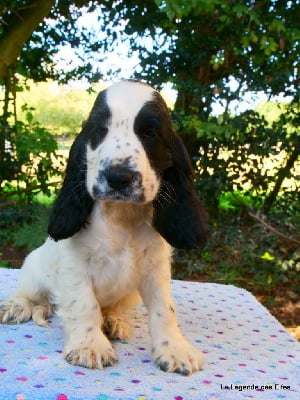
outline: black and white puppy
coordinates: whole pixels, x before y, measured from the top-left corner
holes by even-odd
[[[175,309],[170,290],[170,270],[172,247],[190,249],[202,244],[205,239],[205,217],[193,188],[192,169],[187,153],[179,137],[173,132],[169,112],[160,94],[146,84],[133,81],[124,81],[113,85],[99,94],[88,119],[72,146],[63,185],[53,208],[48,231],[50,236],[43,245],[29,254],[21,270],[17,292],[14,298],[1,304],[0,319],[4,323],[23,323],[31,318],[39,325],[47,325],[47,319],[55,310],[63,321],[65,336],[64,357],[69,363],[91,368],[102,368],[114,365],[118,358],[108,338],[126,339],[130,336],[131,330],[124,314],[127,310],[139,304],[141,297],[149,312],[149,328],[152,340],[153,358],[162,370],[188,375],[200,369],[202,364],[202,354],[182,336],[177,324]]]

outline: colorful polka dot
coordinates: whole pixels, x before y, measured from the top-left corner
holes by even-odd
[[[111,342],[119,357],[117,365],[101,370],[92,370],[70,365],[63,359],[64,337],[62,321],[56,315],[52,319],[52,329],[35,326],[32,321],[21,325],[0,325],[0,384],[6,388],[5,400],[53,399],[58,400],[85,399],[94,400],[158,400],[162,399],[179,400],[199,399],[220,400],[232,398],[262,400],[262,396],[274,400],[300,398],[300,385],[297,373],[300,369],[300,352],[299,345],[252,295],[245,290],[225,285],[172,281],[172,289],[175,300],[179,323],[184,336],[204,354],[204,365],[202,370],[188,377],[162,372],[155,364],[151,356],[151,342],[148,330],[148,314],[144,305],[131,314],[134,335],[131,339]],[[271,391],[261,389],[238,392],[221,390],[221,385],[267,384],[269,382],[291,387],[290,391],[279,389]],[[16,285],[18,271],[0,270],[0,297],[9,296]]]
[[[64,394],[59,394],[56,399],[57,400],[68,400],[68,396]]]

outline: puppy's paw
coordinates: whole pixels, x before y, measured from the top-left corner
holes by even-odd
[[[32,314],[32,304],[27,299],[23,298],[16,298],[12,300],[6,300],[0,304],[0,319],[2,323],[7,324],[19,324],[27,321],[31,318]]]
[[[125,340],[131,337],[132,335],[132,330],[130,325],[127,321],[124,316],[117,315],[113,314],[108,314],[104,316],[104,319],[103,330],[107,336],[111,339],[116,339]]]
[[[34,322],[38,325],[46,327],[50,327],[50,325],[47,321],[47,319],[51,314],[53,310],[51,305],[47,303],[38,305],[36,305],[28,299],[24,297],[17,297],[13,299],[4,301],[0,303],[0,321],[4,324],[20,324],[26,322],[32,318]]]
[[[102,343],[98,340],[87,343],[82,343],[78,346],[67,346],[64,351],[64,357],[69,364],[73,365],[77,365],[83,367],[94,369],[93,368],[102,369],[106,367],[113,366],[117,361],[117,355],[108,340],[107,343]]]
[[[161,370],[168,372],[174,372],[183,375],[187,376],[201,369],[203,362],[203,357],[201,352],[190,344],[183,337],[178,340],[173,339],[167,340],[169,339],[164,340],[157,344],[153,348],[153,356],[154,360]]]

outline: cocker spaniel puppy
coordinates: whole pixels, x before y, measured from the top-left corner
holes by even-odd
[[[173,132],[169,113],[161,95],[148,85],[134,81],[124,81],[113,85],[99,94],[88,119],[72,146],[62,188],[54,205],[48,228],[49,237],[43,245],[28,255],[22,268],[15,298],[2,303],[0,317],[3,323],[16,324],[32,319],[39,325],[46,326],[48,317],[55,311],[62,318],[65,334],[64,356],[68,363],[90,368],[102,368],[114,365],[118,359],[109,338],[126,339],[132,333],[124,314],[128,309],[139,304],[141,297],[148,310],[153,358],[162,370],[188,375],[200,369],[202,364],[201,352],[192,346],[182,335],[177,324],[175,309],[170,290],[170,268],[172,247],[190,249],[202,244],[206,235],[204,223],[205,217],[193,188],[192,169],[187,153],[179,137]]]

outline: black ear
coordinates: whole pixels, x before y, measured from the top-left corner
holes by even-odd
[[[178,136],[173,134],[171,148],[172,165],[163,171],[161,178],[161,185],[159,193],[154,202],[153,226],[173,247],[187,250],[204,245],[206,240],[207,234],[205,225],[207,219],[206,214],[201,205],[193,187],[193,173],[191,163],[187,152],[181,140]]]
[[[72,236],[82,228],[86,222],[87,218],[91,211],[94,203],[86,188],[86,171],[87,167],[86,162],[86,145],[82,132],[76,138],[71,148],[64,181],[61,190],[55,203],[50,218],[48,228],[48,234],[56,241],[68,238]]]

